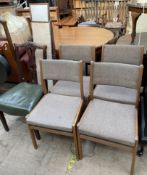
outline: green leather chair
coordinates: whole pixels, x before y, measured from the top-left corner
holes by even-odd
[[[36,68],[35,53],[36,49],[42,49],[43,53],[43,59],[46,59],[46,46],[40,46],[31,42],[27,42],[27,43],[19,45],[15,45],[15,52],[18,65],[19,69],[19,73],[20,83],[15,86],[1,95],[0,98],[0,118],[5,130],[9,132],[9,128],[8,126],[5,118],[4,113],[12,115],[21,116],[23,117],[27,115],[34,107],[39,101],[43,95],[42,89],[37,80]],[[20,51],[22,52],[22,49],[24,53],[21,57]],[[40,133],[36,131],[36,136]],[[26,75],[26,70],[28,71]]]

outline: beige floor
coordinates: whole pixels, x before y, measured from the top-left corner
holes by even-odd
[[[129,153],[120,150],[116,150],[107,146],[97,145],[95,147],[89,143],[84,146],[85,151],[85,155],[82,161],[74,161],[72,150],[72,140],[69,138],[57,136],[50,135],[46,133],[41,133],[42,140],[38,142],[39,148],[36,150],[33,148],[29,134],[25,123],[21,122],[20,117],[6,116],[10,128],[10,132],[5,132],[0,122],[0,175],[128,175],[130,167],[131,157]],[[147,148],[145,148],[144,154],[141,158],[137,157],[136,166],[136,175],[146,175],[147,171]]]

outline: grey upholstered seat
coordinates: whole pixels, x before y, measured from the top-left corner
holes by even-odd
[[[72,132],[72,126],[77,113],[81,102],[81,98],[79,97],[72,97],[72,98],[69,96],[59,95],[50,93],[46,95],[45,95],[42,99],[38,104],[37,106],[31,113],[27,119],[27,123],[30,124],[37,126],[50,128],[53,129],[61,130],[65,131]]]
[[[102,59],[101,57],[102,62],[107,62],[120,63],[129,64],[138,65],[142,64],[143,60],[143,56],[144,52],[143,46],[133,45],[104,45],[102,48]]]
[[[96,85],[96,86],[94,90],[94,98],[95,98],[111,101],[123,103],[130,104],[134,104],[135,106],[137,99],[137,90],[135,89],[133,89],[125,87],[118,86],[102,85]]]
[[[50,90],[51,93],[64,95],[75,96],[80,97],[80,93],[79,88],[80,90],[80,84],[77,82],[65,81],[61,80],[57,82]],[[84,97],[88,98],[89,94],[89,85],[90,81],[89,83],[90,79],[89,76],[84,76],[83,79],[83,87]]]
[[[119,103],[105,101],[97,99],[93,99],[89,104],[84,114],[83,115],[81,120],[78,125],[79,133],[86,135],[92,136],[98,138],[115,142],[129,145],[133,145],[135,142],[135,129],[137,117],[137,111],[134,105],[121,104]]]

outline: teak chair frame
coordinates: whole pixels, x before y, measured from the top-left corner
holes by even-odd
[[[81,103],[80,105],[77,113],[73,123],[72,126],[72,130],[73,132],[62,131],[57,129],[52,129],[44,127],[37,126],[30,124],[28,124],[28,127],[32,141],[34,148],[37,149],[38,147],[35,137],[35,133],[36,129],[38,131],[44,131],[52,134],[65,136],[72,137],[73,137],[73,139],[75,147],[76,155],[77,159],[79,159],[78,145],[77,140],[77,124],[79,121],[81,117],[81,115],[83,108],[84,102],[83,98],[84,100],[83,89],[83,64],[81,60],[80,69],[80,87],[81,99]],[[47,94],[48,92],[47,81],[48,80],[43,78],[42,67],[42,63],[40,59],[40,67],[41,83],[44,94]]]
[[[132,153],[132,157],[131,168],[130,175],[134,175],[135,164],[136,158],[135,159],[137,150],[138,142],[138,120],[136,120],[135,123],[135,142],[134,146],[127,145],[118,143],[104,139],[93,137],[95,136],[88,136],[84,134],[80,134],[77,128],[77,132],[78,146],[79,157],[80,161],[83,157],[82,146],[81,140],[84,139],[82,140],[87,140],[95,142],[103,145],[110,146],[115,148],[124,150],[128,151]],[[95,63],[91,62],[90,69],[90,87],[89,85],[90,100],[92,100],[94,99],[93,94],[93,76],[94,64]],[[138,84],[137,89],[139,90],[140,85],[139,87],[140,82],[138,82]],[[139,73],[142,74],[142,70],[141,68]],[[138,103],[137,102],[136,107],[138,107]],[[139,100],[139,95],[138,98]]]

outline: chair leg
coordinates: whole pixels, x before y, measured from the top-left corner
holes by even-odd
[[[2,111],[0,111],[0,118],[2,123],[5,130],[5,131],[9,131],[9,127],[8,126],[4,115]]]
[[[135,147],[133,148],[132,155],[132,159],[131,170],[130,175],[134,175],[135,164],[136,158],[137,147],[137,143],[135,143]]]
[[[140,144],[140,147],[137,152],[137,154],[140,158],[143,154],[144,152],[144,145],[142,144]]]
[[[77,137],[78,145],[79,159],[80,160],[83,158],[82,145],[79,132],[77,130]]]
[[[38,130],[34,130],[35,135],[38,141],[39,139],[40,141],[41,137],[40,134]]]
[[[37,143],[35,137],[34,131],[35,130],[31,129],[32,128],[28,125],[29,130],[32,141],[34,148],[37,149],[38,148]]]
[[[77,137],[76,133],[76,129],[74,127],[73,132],[73,136],[75,148],[75,152],[77,160],[79,160],[79,156],[78,147]]]

